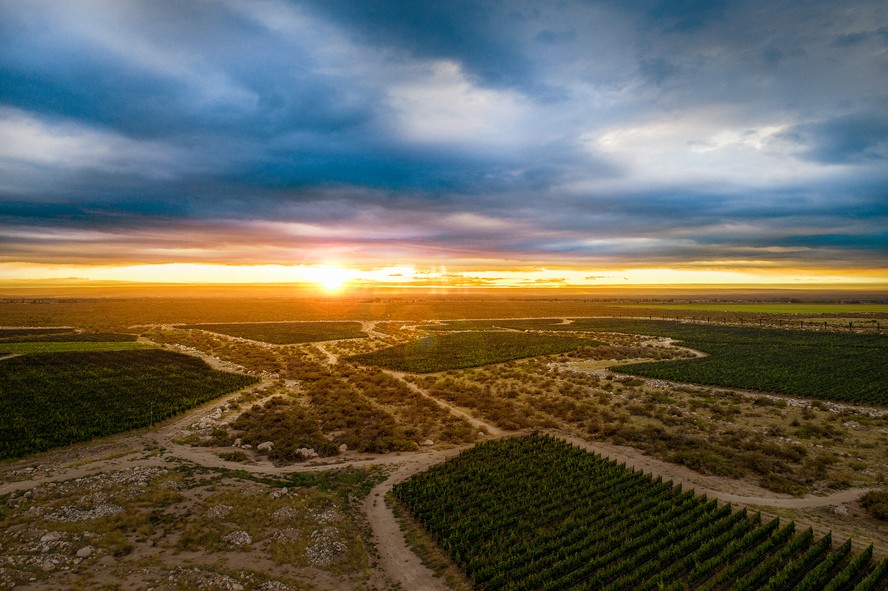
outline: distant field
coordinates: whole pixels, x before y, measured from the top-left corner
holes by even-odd
[[[366,337],[367,335],[362,331],[360,322],[332,322],[325,322],[236,323],[214,324],[199,324],[179,325],[180,328],[204,330],[221,334],[275,344],[291,344]]]
[[[163,350],[153,349],[109,352],[80,352],[24,355],[0,361],[0,458],[15,457],[148,425],[255,382],[255,378],[213,370],[200,359]]]
[[[455,369],[481,366],[515,359],[566,352],[585,346],[594,346],[598,343],[589,339],[570,336],[555,336],[509,332],[458,332],[449,334],[429,335],[408,343],[348,358],[360,363],[416,373],[427,373]]]
[[[29,332],[23,334],[4,336],[3,331],[0,331],[0,343],[21,342],[120,342],[135,341],[138,337],[134,334],[91,332],[80,332],[64,331],[44,333],[40,332],[37,333]]]
[[[421,329],[431,331],[463,331],[486,330],[504,329],[513,330],[550,330],[550,326],[557,325],[564,326],[560,319],[509,319],[487,320],[467,320],[449,321],[439,324],[431,324],[418,326]]]
[[[0,342],[0,354],[58,353],[71,352],[110,351],[118,351],[157,348],[154,344],[129,341],[105,342],[77,341],[70,342],[38,341],[36,342]]]
[[[48,335],[56,333],[69,333],[73,330],[69,328],[0,328],[0,339],[6,339],[14,337],[31,336],[39,336]]]
[[[767,522],[677,487],[549,437],[531,436],[493,441],[475,447],[394,487],[394,493],[472,580],[474,588],[485,591],[591,590],[770,589],[881,589],[888,578],[887,558],[878,569],[872,562],[872,546],[859,555],[852,554],[850,542],[833,548],[830,534],[817,540],[811,530],[796,533],[794,523]]]
[[[825,314],[888,313],[888,304],[840,304],[795,303],[664,303],[659,304],[620,304],[620,308],[661,309],[695,311],[734,312],[747,312],[754,313],[812,315]]]
[[[621,367],[620,372],[684,382],[733,387],[825,399],[865,403],[888,404],[888,336],[883,335],[789,330],[627,319],[579,319],[572,325],[574,330],[604,331],[670,337],[681,341],[683,345],[708,353],[709,358],[636,364]]]

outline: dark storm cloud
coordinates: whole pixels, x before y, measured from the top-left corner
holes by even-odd
[[[689,258],[785,260],[793,256],[852,265],[885,262],[888,187],[888,10],[877,0],[793,2],[680,0],[616,1],[369,2],[346,0],[185,2],[0,0],[0,231],[8,260],[27,260],[34,245],[76,237],[83,253],[102,244],[89,230],[112,233],[125,251],[126,231],[139,227],[138,246],[148,253],[150,232],[163,244],[194,243],[208,253],[217,243],[267,240],[277,248],[344,242],[370,253],[382,245],[401,244],[428,252],[495,253],[502,258],[544,256],[580,261],[683,261]],[[268,234],[265,223],[296,224]]]
[[[874,113],[864,113],[840,116],[820,122],[801,125],[788,131],[786,136],[805,146],[804,157],[827,164],[841,164],[870,161],[880,161],[888,165],[888,104],[883,111]]]

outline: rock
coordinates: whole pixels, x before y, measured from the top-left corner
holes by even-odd
[[[248,444],[241,445],[242,449],[248,450],[252,449],[252,445]]]
[[[266,441],[259,444],[256,449],[261,452],[269,452],[273,449],[274,443],[270,441]]]
[[[233,443],[232,445],[235,447],[240,447],[242,444],[243,443],[241,438],[236,438]]]
[[[432,446],[434,445],[434,441],[430,439],[426,439],[428,440],[423,441],[422,445],[425,446]]]
[[[222,538],[223,541],[232,546],[246,546],[252,544],[252,538],[246,531],[238,530],[230,533]]]
[[[838,505],[833,509],[833,513],[837,516],[842,517],[844,517],[848,515],[848,511],[846,507],[842,505]]]
[[[94,549],[91,545],[87,545],[77,550],[76,555],[79,558],[86,558],[90,556],[94,553]]]
[[[312,448],[298,448],[295,453],[297,457],[304,460],[311,459],[319,457],[318,456],[317,452]]]
[[[342,443],[344,444],[339,445],[338,449],[340,453],[345,453],[348,449],[348,448],[347,444]]]
[[[47,542],[51,542],[58,541],[61,537],[61,533],[53,531],[45,534],[41,537],[40,541],[45,543]]]
[[[56,566],[52,561],[46,560],[41,565],[41,569],[45,572],[50,572],[55,570]]]

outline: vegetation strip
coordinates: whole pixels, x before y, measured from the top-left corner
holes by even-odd
[[[331,322],[285,322],[273,323],[269,322],[251,323],[203,324],[180,325],[181,328],[204,330],[226,335],[275,344],[291,344],[367,337],[366,333],[362,331],[360,322]]]
[[[882,588],[888,580],[887,558],[879,566],[871,563],[872,548],[854,557],[848,552],[849,544],[832,550],[831,540],[815,539],[810,529],[797,534],[792,523],[779,527],[776,522],[762,523],[759,516],[750,516],[650,477],[548,436],[532,435],[481,444],[394,487],[393,491],[473,581],[477,590],[655,589],[791,589],[799,585],[807,589],[861,590]]]
[[[440,334],[431,334],[405,344],[398,345],[370,353],[353,356],[348,359],[361,363],[415,373],[427,373],[487,365],[516,359],[561,353],[599,344],[584,337],[529,334],[518,332],[489,332],[460,332]]]
[[[888,404],[888,383],[885,379],[885,360],[888,356],[888,339],[884,335],[833,333],[727,326],[716,326],[650,321],[615,320],[611,321],[577,321],[578,326],[588,330],[604,330],[669,337],[680,340],[682,345],[708,353],[708,357],[699,359],[636,364],[622,367],[621,371],[637,375],[681,382],[733,387],[823,399],[869,404]]]
[[[84,341],[66,342],[42,341],[40,342],[16,342],[8,343],[0,342],[0,354],[16,354],[20,355],[38,353],[96,352],[105,351],[115,351],[134,350],[156,348],[155,344],[128,341],[106,342],[94,342]]]
[[[707,353],[708,357],[700,359],[640,363],[621,367],[620,372],[681,382],[740,388],[823,399],[868,404],[888,404],[888,383],[885,379],[885,360],[888,356],[888,336],[875,334],[858,334],[776,329],[767,328],[614,318],[579,318],[568,324],[557,321],[510,321],[509,326],[526,330],[588,332],[612,332],[646,335],[676,339],[684,346]],[[491,328],[504,321],[482,321]],[[448,323],[445,327],[459,327],[460,323]]]
[[[0,343],[41,342],[132,342],[137,340],[137,335],[133,334],[94,332],[78,332],[66,331],[58,332],[54,331],[47,333],[36,333],[27,332],[23,334],[8,334],[0,329]]]
[[[15,457],[148,425],[253,383],[256,378],[213,370],[200,359],[159,349],[105,352],[80,352],[25,355],[5,360],[0,365],[0,431],[0,458]]]
[[[765,303],[748,303],[737,302],[733,303],[656,303],[618,304],[619,307],[636,309],[729,312],[738,312],[770,314],[816,315],[825,314],[883,314],[888,313],[888,304],[880,303],[857,304],[843,303],[779,303],[775,302]]]

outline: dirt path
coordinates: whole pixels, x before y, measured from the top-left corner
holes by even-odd
[[[388,336],[383,333],[379,332],[375,330],[375,326],[377,325],[378,321],[361,321],[361,330],[367,334],[371,338],[376,338],[383,339]]]
[[[439,452],[434,452],[407,459],[391,473],[388,479],[373,488],[362,506],[372,530],[373,545],[379,551],[380,565],[392,580],[408,591],[449,591],[447,585],[433,574],[410,549],[407,545],[399,524],[392,511],[385,501],[385,497],[392,489],[394,485],[427,468],[459,453],[466,447]]]
[[[766,507],[800,509],[833,506],[854,501],[870,489],[858,488],[840,491],[824,496],[816,496],[796,497],[778,494],[746,481],[723,477],[703,475],[681,465],[673,464],[648,456],[633,448],[601,442],[590,442],[575,437],[554,433],[557,436],[577,446],[618,462],[625,463],[627,467],[660,476],[677,484],[682,484],[685,489],[692,488],[699,493],[728,503]]]
[[[483,431],[494,437],[500,437],[506,433],[497,427],[480,419],[457,407],[449,403],[431,395],[425,390],[417,385],[406,379],[406,373],[387,369],[383,369],[384,372],[399,380],[412,390],[445,408],[453,414],[465,420],[478,429]]]
[[[313,343],[313,346],[321,352],[326,358],[329,365],[335,365],[339,362],[338,356],[333,353],[321,344],[319,343]]]

